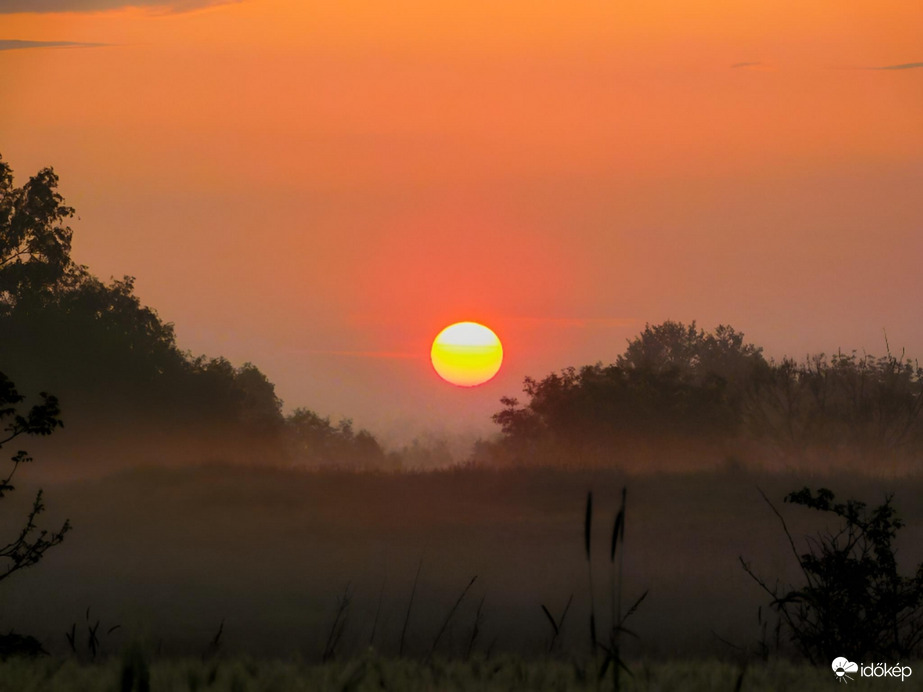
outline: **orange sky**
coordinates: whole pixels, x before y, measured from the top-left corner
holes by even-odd
[[[880,353],[886,328],[892,345],[922,357],[923,239],[923,7],[915,3],[585,1],[308,2],[301,0],[248,0],[201,9],[188,0],[169,7],[116,8],[116,0],[0,0],[0,151],[22,181],[43,165],[55,166],[67,201],[78,209],[74,256],[100,276],[135,274],[140,297],[176,325],[181,347],[259,364],[289,407],[303,405],[385,433],[433,428],[488,430],[501,395],[518,393],[523,376],[614,358],[645,323],[667,319],[732,324],[775,356],[857,348]],[[497,380],[471,391],[450,388],[428,366],[429,341],[449,321],[484,320],[504,339],[505,363]],[[101,46],[24,46],[10,41],[86,43]],[[71,12],[10,13],[27,5]]]

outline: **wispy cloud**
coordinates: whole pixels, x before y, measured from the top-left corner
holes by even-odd
[[[420,354],[416,353],[393,351],[361,351],[339,350],[309,350],[308,353],[319,355],[329,355],[356,358],[400,359],[418,359],[422,357]]]
[[[25,13],[86,12],[97,12],[129,7],[149,8],[153,10],[169,13],[177,13],[190,11],[207,7],[238,2],[243,0],[0,0],[0,14]]]
[[[110,45],[101,43],[86,43],[66,41],[40,41],[0,39],[0,51],[36,48],[44,48],[65,47],[70,48],[85,47],[97,47]]]
[[[741,62],[735,63],[730,66],[733,69],[748,68],[759,67],[763,66],[763,63],[758,61],[752,61],[748,62]]]
[[[609,318],[605,317],[595,318],[574,318],[552,317],[515,317],[507,319],[523,324],[548,326],[560,328],[614,327],[627,327],[639,324],[640,320],[633,318]]]
[[[891,65],[874,67],[864,68],[870,70],[905,70],[923,68],[923,62],[912,62],[910,63],[906,63]]]
[[[907,63],[903,63],[890,65],[874,66],[856,66],[832,67],[829,69],[868,71],[900,71],[918,69],[923,69],[923,62],[911,62]]]

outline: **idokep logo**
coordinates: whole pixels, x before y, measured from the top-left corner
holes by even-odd
[[[848,673],[854,673],[858,672],[859,668],[858,664],[849,661],[845,658],[839,657],[832,662],[832,668],[839,682],[846,683],[853,678],[848,675]]]
[[[893,666],[884,663],[868,664],[858,664],[843,657],[838,657],[832,661],[832,667],[838,682],[847,683],[855,678],[848,675],[859,673],[860,677],[889,678],[898,679],[902,682],[913,674],[910,666],[903,666],[899,663]]]

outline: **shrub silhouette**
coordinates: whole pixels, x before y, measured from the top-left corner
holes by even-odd
[[[808,541],[808,551],[800,554],[782,514],[764,497],[779,519],[805,580],[801,587],[776,585],[771,587],[751,569],[750,565],[741,557],[743,568],[772,598],[772,603],[798,650],[813,663],[828,661],[839,655],[848,655],[852,660],[873,657],[896,661],[915,655],[923,639],[923,563],[912,578],[898,574],[893,543],[899,529],[904,526],[892,504],[893,496],[888,496],[880,506],[867,510],[865,503],[855,500],[837,503],[833,492],[825,488],[815,491],[805,488],[785,496],[785,501],[839,517],[843,521],[836,531],[826,530]]]
[[[0,425],[7,423],[0,430],[0,447],[23,435],[49,435],[62,424],[57,399],[45,393],[40,394],[42,402],[33,406],[27,411],[20,412],[17,407],[25,400],[5,374],[0,373]],[[23,569],[39,562],[47,550],[60,543],[71,527],[67,520],[59,530],[39,530],[36,523],[37,516],[45,510],[42,491],[38,490],[24,526],[20,529],[9,543],[0,547],[0,581]],[[25,450],[19,450],[11,457],[12,467],[5,478],[0,478],[0,499],[13,490],[12,480],[19,466],[33,460]]]

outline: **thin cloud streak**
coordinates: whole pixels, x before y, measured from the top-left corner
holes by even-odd
[[[630,327],[640,324],[641,320],[634,318],[563,318],[551,317],[547,318],[543,317],[513,317],[508,320],[514,322],[531,325],[541,325],[562,328],[611,327]]]
[[[0,51],[36,48],[54,48],[59,47],[74,48],[101,47],[111,45],[103,43],[87,43],[67,41],[36,41],[24,40],[0,39]]]
[[[763,63],[758,61],[754,61],[752,62],[741,62],[735,63],[730,66],[733,69],[745,68],[754,67],[758,67],[763,65]]]
[[[393,359],[418,359],[422,358],[421,354],[393,351],[359,351],[337,350],[307,350],[300,352],[316,355],[329,355],[360,358]]]
[[[923,62],[914,62],[910,63],[906,63],[884,66],[865,68],[871,70],[903,70],[923,68]]]
[[[829,69],[866,71],[898,71],[918,69],[923,68],[923,62],[910,62],[891,65],[877,66],[859,66],[833,67]]]
[[[181,13],[214,6],[239,2],[244,0],[0,0],[0,14],[31,13],[61,13],[66,12],[83,13],[107,11],[131,7],[146,8],[166,13]]]

